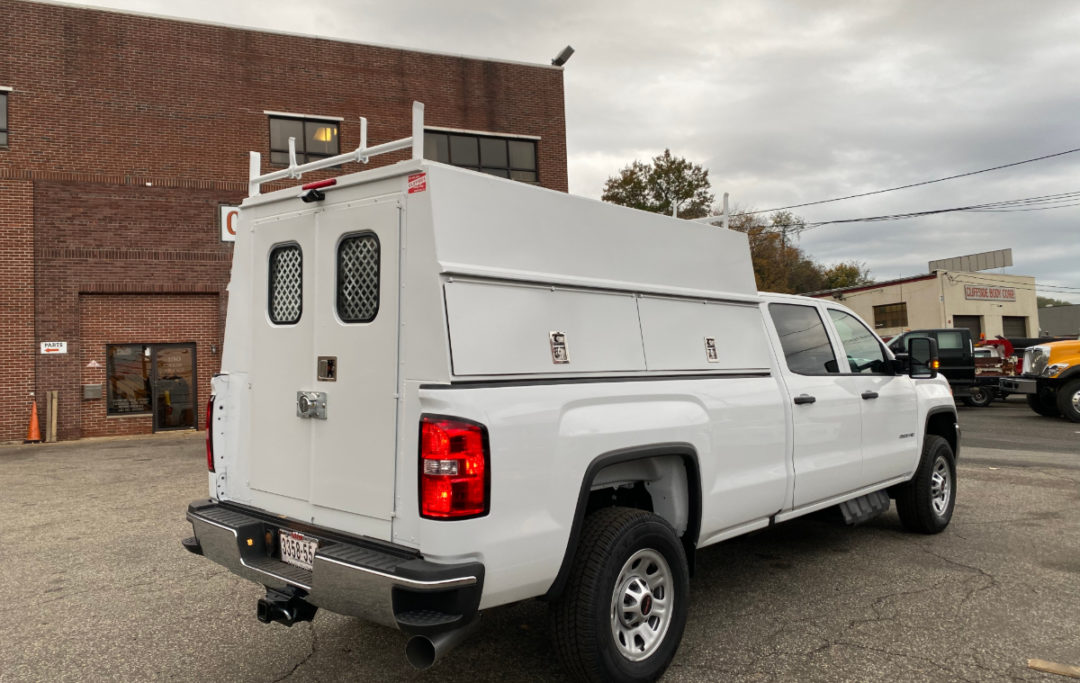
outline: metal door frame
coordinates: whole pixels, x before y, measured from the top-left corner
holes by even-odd
[[[151,408],[153,432],[187,430],[197,430],[199,413],[197,359],[197,344],[193,342],[181,342],[183,343],[145,344],[150,348],[151,356],[150,360]],[[158,384],[159,383],[157,357],[158,350],[165,348],[191,348],[191,366],[192,378],[191,387],[193,422],[193,426],[163,427],[158,425],[158,403],[159,399]]]

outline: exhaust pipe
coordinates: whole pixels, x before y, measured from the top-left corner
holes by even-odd
[[[257,606],[257,617],[260,622],[265,623],[277,622],[289,627],[298,622],[312,621],[317,611],[317,607],[297,597],[288,597],[283,599],[281,595],[268,591],[267,597],[258,601]]]
[[[423,670],[430,668],[443,656],[468,638],[476,628],[479,622],[479,615],[470,622],[457,629],[429,636],[423,635],[415,635],[408,641],[405,652],[407,659],[416,669]]]

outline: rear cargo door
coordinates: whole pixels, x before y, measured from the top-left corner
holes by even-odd
[[[316,521],[357,533],[388,537],[393,504],[397,403],[398,339],[398,244],[401,219],[397,195],[336,205],[261,222],[255,229],[256,272],[262,271],[265,288],[256,283],[253,315],[251,489],[275,497],[286,497],[274,510]]]

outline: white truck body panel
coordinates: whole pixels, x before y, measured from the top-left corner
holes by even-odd
[[[301,204],[297,188],[251,197],[243,203],[234,258],[222,372],[214,381],[213,440],[218,471],[210,476],[211,498],[410,550],[437,564],[476,562],[485,567],[481,608],[545,594],[562,568],[593,468],[602,456],[647,447],[662,453],[648,465],[645,485],[678,532],[695,533],[690,545],[703,546],[910,478],[917,468],[929,412],[953,405],[946,383],[901,375],[801,374],[790,371],[768,306],[779,303],[812,307],[821,317],[838,358],[849,356],[827,311],[848,309],[818,300],[757,294],[746,237],[740,233],[627,209],[424,161],[414,160],[340,178],[317,204]],[[480,517],[452,521],[421,518],[418,484],[421,415],[452,416],[485,425],[490,445],[490,509]],[[341,240],[356,234],[376,234],[379,244],[378,313],[370,322],[344,322],[335,307]],[[301,312],[294,324],[271,320],[270,257],[282,245],[296,245],[303,254]],[[326,393],[326,420],[297,417],[297,391]],[[664,447],[694,454],[697,477],[663,459]],[[338,360],[335,380],[319,380],[316,360],[329,356]],[[551,334],[566,338],[569,363],[554,363]],[[618,486],[621,471],[613,467],[601,484]],[[813,405],[792,405],[801,393],[815,396]]]

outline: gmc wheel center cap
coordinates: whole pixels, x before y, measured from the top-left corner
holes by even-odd
[[[643,598],[641,602],[641,614],[644,616],[648,616],[649,612],[650,613],[653,600],[650,594],[646,594]]]

